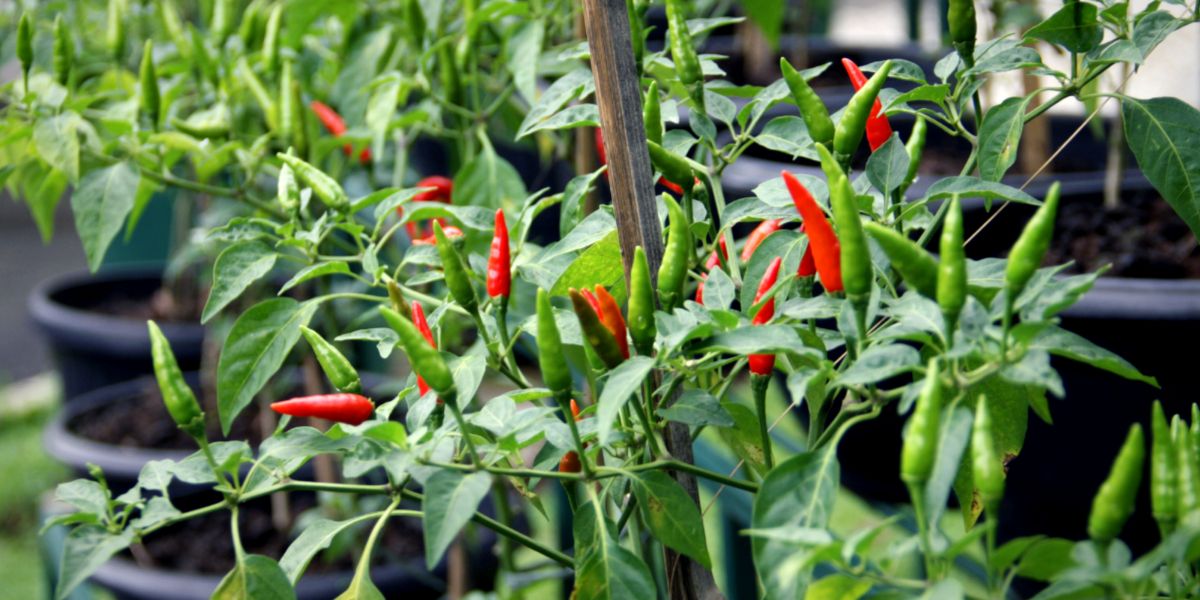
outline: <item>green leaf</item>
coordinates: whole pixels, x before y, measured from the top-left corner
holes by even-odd
[[[653,590],[655,585],[646,564],[637,556],[617,542],[610,531],[616,528],[605,519],[594,503],[589,502],[576,509],[574,527],[576,565],[575,598],[579,600],[622,600],[641,597],[648,590]]]
[[[203,310],[201,323],[207,322],[237,297],[254,282],[270,272],[274,265],[278,256],[276,252],[264,243],[257,241],[246,241],[227,247],[216,259],[213,269],[213,281],[209,297]]]
[[[1075,543],[1064,539],[1052,538],[1038,541],[1031,546],[1023,553],[1017,566],[1017,575],[1039,581],[1049,582],[1061,573],[1075,566],[1075,562],[1071,555]]]
[[[727,310],[731,305],[736,292],[734,283],[722,268],[714,268],[708,274],[704,282],[703,303],[706,308],[720,310]]]
[[[1065,2],[1063,7],[1044,21],[1026,31],[1026,39],[1037,39],[1061,46],[1074,53],[1085,53],[1098,46],[1103,37],[1103,30],[1098,20],[1098,11],[1095,5],[1086,1]]]
[[[705,533],[699,509],[688,494],[676,480],[662,471],[645,471],[632,474],[631,482],[641,512],[651,533],[666,546],[692,558],[706,568],[711,568],[711,560],[707,551]]]
[[[275,560],[261,555],[251,554],[244,557],[235,568],[226,575],[211,596],[211,600],[283,600],[294,599],[296,595],[287,576]]]
[[[1177,98],[1158,98],[1147,100],[1124,97],[1122,103],[1125,133],[1130,147],[1147,178],[1196,235],[1200,236],[1200,142],[1200,111]]]
[[[233,421],[278,370],[301,335],[300,326],[307,325],[319,304],[312,302],[300,303],[290,298],[277,298],[263,301],[243,313],[233,325],[220,356],[218,367],[218,407],[222,429],[227,435]]]
[[[457,392],[457,404],[461,407],[468,406],[478,390],[486,371],[486,357],[482,352],[482,346],[478,351],[474,349],[459,357],[447,358],[447,365],[451,372]]]
[[[940,179],[927,190],[925,201],[931,201],[959,195],[964,199],[978,197],[984,198],[988,209],[992,200],[1001,200],[1034,205],[1041,205],[1040,201],[1019,189],[997,182],[989,182],[973,176],[953,176]]]
[[[110,494],[100,483],[89,479],[79,479],[57,485],[55,493],[55,499],[70,505],[82,512],[92,513],[104,517],[108,512],[107,508]]]
[[[507,41],[506,52],[506,62],[511,73],[517,90],[525,100],[531,104],[536,100],[537,86],[537,72],[538,60],[542,49],[545,25],[542,19],[530,19]]]
[[[38,169],[40,175],[35,178],[26,178],[27,186],[24,190],[24,197],[44,243],[52,240],[55,224],[55,211],[66,189],[67,179],[63,173],[57,170],[43,167]]]
[[[1006,463],[1020,454],[1026,435],[1030,408],[1040,399],[1045,400],[1044,391],[1036,387],[1013,384],[997,377],[991,377],[970,388],[967,398],[971,405],[976,405],[980,397],[986,396],[993,425],[993,438],[996,454]],[[984,508],[974,485],[972,461],[963,460],[954,483],[954,490],[962,510],[965,527],[972,528]],[[1014,467],[1019,468],[1019,461]]]
[[[526,190],[520,175],[508,161],[497,155],[489,146],[461,168],[454,177],[454,194],[457,204],[509,209],[519,206],[526,196]]]
[[[836,496],[839,478],[839,469],[836,457],[836,444],[829,444],[818,451],[802,453],[779,464],[766,475],[754,500],[752,518],[753,529],[800,528],[827,529]],[[774,599],[797,598],[811,576],[809,560],[805,553],[795,551],[794,545],[782,540],[765,537],[756,537],[751,540],[755,566],[767,596]]]
[[[1145,375],[1127,361],[1114,353],[1103,348],[1076,334],[1058,327],[1051,327],[1041,331],[1032,342],[1030,347],[1047,351],[1051,354],[1084,363],[1128,379],[1144,382],[1155,387],[1159,387],[1156,378]]]
[[[375,342],[381,358],[386,359],[391,353],[399,342],[399,337],[397,333],[390,328],[368,328],[350,332],[337,337],[334,341],[364,341]]]
[[[385,600],[385,597],[379,589],[371,582],[369,568],[360,568],[356,572],[346,591],[339,595],[335,600]]]
[[[782,278],[796,272],[807,244],[807,238],[793,230],[779,230],[766,237],[745,264],[742,274],[742,285],[739,298],[742,309],[747,313],[753,304],[762,277],[775,257],[782,257],[780,272]],[[796,215],[794,207],[789,207],[792,217]]]
[[[127,530],[118,534],[110,533],[102,527],[93,525],[82,525],[72,530],[65,538],[59,570],[56,597],[59,600],[66,598],[72,591],[110,558],[130,545],[133,538],[133,530]]]
[[[925,485],[925,509],[928,521],[931,525],[939,523],[960,467],[970,436],[973,419],[972,409],[959,405],[953,405],[944,410],[938,437],[937,452],[932,475]]]
[[[527,134],[545,130],[552,131],[572,129],[582,127],[600,127],[600,116],[598,106],[589,102],[570,106],[530,126],[525,132]]]
[[[815,350],[806,347],[792,326],[780,324],[769,324],[756,326],[747,325],[729,332],[720,333],[710,338],[704,346],[703,351],[716,351],[742,355],[786,352],[800,354],[815,354]]]
[[[1141,54],[1142,62],[1146,59],[1153,50],[1170,34],[1184,25],[1187,21],[1182,21],[1165,11],[1155,11],[1138,17],[1133,30],[1132,40]]]
[[[491,475],[485,472],[479,472],[467,474],[449,470],[439,470],[427,479],[422,505],[425,542],[425,555],[427,566],[431,569],[435,567],[453,540],[470,519],[491,487]]]
[[[572,100],[588,96],[594,88],[594,80],[590,69],[582,68],[570,72],[558,79],[545,90],[526,115],[517,132],[517,140],[527,135],[542,122],[558,112]]]
[[[350,274],[351,270],[348,263],[341,261],[333,261],[319,263],[303,268],[281,287],[278,293],[281,294],[304,282],[317,278],[337,274]]]
[[[609,373],[598,401],[597,418],[597,428],[599,440],[602,445],[607,445],[611,438],[614,424],[621,409],[632,395],[639,390],[655,363],[653,358],[642,356],[635,356],[624,361]]]
[[[871,346],[848,368],[835,380],[835,384],[843,386],[871,384],[916,369],[922,362],[919,352],[915,348],[901,344],[893,344],[884,346]]]
[[[893,134],[889,140],[871,154],[866,166],[866,175],[873,186],[886,195],[903,185],[909,167],[910,159],[904,144],[900,140],[898,134]]]
[[[580,220],[584,217],[583,210],[584,200],[592,190],[595,181],[603,171],[599,169],[590,173],[576,176],[569,181],[562,194],[559,229],[560,233],[560,238],[564,237],[579,224]]]
[[[80,179],[80,144],[78,134],[80,117],[71,111],[56,116],[38,120],[34,127],[33,134],[34,146],[44,161],[63,174],[73,183]]]
[[[804,600],[857,600],[865,595],[872,588],[872,582],[867,579],[859,578],[844,574],[834,574],[822,578],[811,585],[805,593]]]
[[[1023,129],[1025,109],[1030,99],[1029,97],[1015,97],[1007,99],[989,110],[985,115],[979,131],[979,156],[980,174],[984,180],[998,182],[1017,159],[1017,152]]]
[[[71,204],[77,230],[86,254],[90,271],[94,272],[99,268],[110,244],[120,231],[133,206],[140,179],[139,175],[124,163],[118,163],[109,167],[90,172],[83,177],[71,198]]]
[[[279,563],[289,581],[294,585],[298,582],[312,560],[320,551],[328,547],[341,532],[358,524],[372,519],[372,515],[363,515],[346,520],[337,521],[321,518],[314,520],[305,527],[303,531],[288,547]]]
[[[718,400],[706,391],[697,389],[688,389],[675,402],[668,407],[656,409],[656,414],[669,420],[686,424],[693,427],[707,426],[726,427],[731,427],[735,424],[731,415],[723,408]]]
[[[569,289],[590,289],[597,285],[603,285],[618,298],[624,296],[624,273],[617,233],[614,229],[603,238],[580,253],[555,282],[550,292],[551,296],[565,296]]]
[[[819,159],[815,144],[812,139],[803,120],[797,116],[787,115],[774,118],[766,124],[760,133],[755,136],[755,141],[764,148],[787,154],[794,159],[802,157],[815,161]]]

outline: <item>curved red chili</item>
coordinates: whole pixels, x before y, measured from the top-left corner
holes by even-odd
[[[453,182],[449,178],[438,175],[422,178],[415,187],[422,188],[430,188],[413,195],[413,202],[440,202],[448,204],[452,204],[452,196]],[[426,234],[422,226],[418,223],[410,222],[405,225],[413,244],[433,244],[432,234]],[[403,216],[403,207],[397,207],[397,215]],[[437,220],[445,227],[444,219]]]
[[[331,107],[319,101],[315,100],[310,103],[311,109],[318,119],[328,131],[336,137],[342,135],[347,131],[347,127],[342,117]],[[365,164],[370,162],[372,156],[369,148],[364,148],[359,156],[360,162]],[[353,151],[353,147],[350,143],[343,146],[343,151],[345,155],[350,156]]]
[[[816,265],[813,252],[811,240],[805,250],[798,267],[797,273],[797,277],[811,277],[817,274]],[[802,224],[799,231],[805,232],[805,228]]]
[[[490,249],[487,274],[487,290],[490,297],[508,297],[511,289],[510,241],[503,209],[497,209],[495,216],[495,224],[494,235]]]
[[[627,360],[630,356],[626,323],[616,300],[602,285],[596,285],[595,294],[600,309],[598,313],[602,324],[606,326],[615,337],[622,354]]]
[[[337,393],[299,397],[270,404],[271,408],[278,413],[298,417],[313,417],[353,425],[357,425],[367,420],[374,411],[374,405],[371,400],[359,394]]]
[[[412,318],[413,322],[429,344],[436,349],[436,344],[431,330],[428,324],[427,319],[422,306],[418,300],[412,303]],[[421,376],[417,374],[417,379],[419,395],[423,396],[429,391],[429,387]]]
[[[761,243],[772,233],[776,231],[780,228],[780,220],[776,219],[771,219],[762,222],[750,234],[740,256],[741,261],[745,262],[749,261],[754,252]]]
[[[782,257],[776,257],[769,265],[761,280],[754,299],[754,304],[758,304],[762,298],[775,284],[777,280],[782,261]],[[775,354],[753,354],[748,357],[750,372],[757,375],[769,375],[774,368]],[[774,315],[774,297],[762,305],[752,319],[752,325],[761,325],[770,321]]]
[[[880,101],[877,97],[867,119],[865,130],[872,153],[885,143],[892,135],[893,131],[886,116],[882,114],[882,106]],[[856,91],[862,87],[867,82],[867,78],[853,61],[847,58],[843,58],[842,63]]]
[[[840,243],[822,209],[804,186],[790,173],[783,171],[782,176],[796,208],[803,219],[816,269],[823,287],[830,292],[843,291],[841,271]]]

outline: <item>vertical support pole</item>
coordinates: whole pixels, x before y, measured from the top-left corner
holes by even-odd
[[[635,247],[641,245],[646,254],[652,275],[656,274],[662,259],[663,246],[652,182],[653,171],[648,154],[642,113],[640,85],[633,54],[628,14],[624,0],[583,0],[598,105],[607,155],[609,179],[627,282]],[[669,597],[674,599],[703,600],[722,598],[710,571],[687,557],[669,550],[665,554]],[[692,441],[686,425],[671,422],[664,431],[667,451],[678,460],[693,463]],[[698,484],[690,474],[675,472],[674,477],[699,507]]]

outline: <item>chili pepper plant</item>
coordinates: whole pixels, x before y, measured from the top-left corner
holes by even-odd
[[[1118,538],[1135,505],[1147,450],[1143,432],[1135,425],[1086,517],[1090,539],[996,538],[1007,468],[1017,469],[1028,417],[1051,420],[1051,398],[1065,396],[1050,357],[1074,360],[1154,384],[1131,364],[1057,325],[1056,315],[1085,294],[1098,274],[1062,276],[1062,265],[1043,266],[1059,202],[1057,186],[1040,199],[998,181],[1013,161],[1022,126],[1065,100],[1088,99],[1087,85],[1115,64],[1139,64],[1171,32],[1197,21],[1195,4],[1070,3],[1019,39],[976,40],[973,4],[951,0],[953,50],[928,74],[906,61],[840,65],[859,91],[832,115],[806,81],[829,66],[782,67],[784,79],[762,88],[726,84],[716,58],[696,53],[695,38],[722,21],[690,19],[686,0],[667,0],[669,47],[656,53],[642,45],[644,2],[627,3],[647,121],[632,143],[677,190],[656,199],[663,248],[635,248],[625,273],[613,211],[605,205],[586,215],[581,201],[605,169],[579,174],[564,191],[540,191],[508,204],[481,186],[455,186],[460,202],[413,207],[421,188],[387,187],[353,198],[339,176],[272,136],[257,159],[258,178],[281,174],[276,198],[251,185],[257,213],[220,228],[226,241],[254,242],[291,281],[238,316],[220,355],[217,415],[203,416],[163,343],[155,343],[155,369],[171,414],[198,444],[193,460],[148,464],[138,488],[114,498],[99,477],[62,485],[59,496],[80,510],[56,521],[70,526],[58,595],[67,593],[108,557],[169,525],[215,511],[228,511],[238,560],[213,597],[288,597],[309,563],[341,532],[370,526],[347,597],[381,597],[369,578],[380,535],[391,519],[421,519],[427,565],[434,566],[465,529],[483,527],[499,533],[497,594],[518,597],[543,579],[571,576],[578,597],[625,598],[677,589],[681,560],[705,571],[714,568],[713,534],[689,482],[699,480],[728,494],[749,494],[753,509],[746,524],[760,593],[773,599],[811,595],[1006,598],[1017,576],[1050,583],[1039,598],[1183,596],[1196,594],[1196,456],[1190,428],[1154,413],[1152,480],[1163,544],[1136,559]],[[894,460],[913,500],[900,516],[859,531],[838,531],[830,521],[838,495],[837,449],[847,430],[885,411],[909,415],[902,454]],[[1134,151],[1148,176],[1188,221],[1197,202],[1196,109],[1172,98],[1139,100],[1119,94]],[[281,557],[247,553],[239,542],[238,508],[254,498],[302,490],[349,496],[360,514],[305,528]],[[570,40],[520,57],[561,60],[559,74],[532,102],[518,136],[596,126],[598,113],[585,44]],[[313,353],[333,393],[279,402],[280,426],[260,447],[208,440],[196,419],[215,417],[226,431],[292,355]],[[1005,257],[967,260],[962,203],[975,198],[1039,206]],[[788,147],[798,166],[762,183],[753,198],[725,198],[720,174],[754,144]],[[474,46],[497,32],[479,15],[548,8],[542,4],[466,1],[445,6],[468,14],[464,52],[428,33],[427,55],[458,55],[441,77],[448,94]],[[905,195],[919,173],[924,134],[932,127],[966,139],[973,148],[961,175],[934,181],[919,198]],[[404,390],[394,396],[367,398],[345,350],[352,339],[376,341],[380,355],[407,364]],[[1025,70],[1052,81],[1036,109],[1025,95],[985,108],[976,91],[999,73]],[[737,469],[722,472],[682,460],[669,449],[668,432],[678,429],[736,459]],[[566,497],[571,525],[563,547],[532,536],[518,519],[545,519],[547,497]],[[166,482],[181,476],[206,480],[222,499],[183,513],[166,494]],[[300,464],[326,454],[341,459],[337,481],[293,479]],[[561,239],[542,245],[530,240],[531,226],[558,205]],[[215,280],[241,283],[266,276],[240,263],[217,261]],[[392,126],[397,104],[373,105],[367,125],[376,141]],[[429,243],[408,244],[395,234],[413,219],[433,219]],[[466,144],[488,146],[482,122],[454,118]],[[906,140],[890,128],[887,115],[915,112],[918,124]],[[1043,64],[1042,42],[1071,56],[1067,72]],[[315,296],[289,295],[296,282],[337,281]],[[376,85],[405,85],[405,56]],[[388,16],[404,32],[428,12],[421,10]],[[799,439],[781,439],[775,425],[801,418]],[[779,104],[796,106],[800,115],[763,119]],[[917,84],[902,95],[888,88],[895,80]],[[851,169],[856,154],[871,152],[864,169]],[[1179,160],[1147,160],[1165,147]],[[743,240],[743,224],[768,223]],[[686,110],[688,126],[667,128]]]

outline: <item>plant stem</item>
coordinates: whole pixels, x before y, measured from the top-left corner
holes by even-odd
[[[751,374],[751,384],[759,426],[760,440],[764,456],[764,460],[767,470],[772,469],[774,465],[772,445],[767,421],[766,408],[766,394],[770,379],[769,375]]]
[[[398,506],[401,500],[401,496],[397,495],[383,512],[374,526],[365,543],[356,571],[355,578],[360,580],[369,578],[369,571],[371,555],[386,523]]]
[[[936,569],[927,519],[924,508],[924,489],[920,484],[910,483],[908,487],[918,527],[919,538],[922,548],[922,554],[927,578],[936,579]]]

